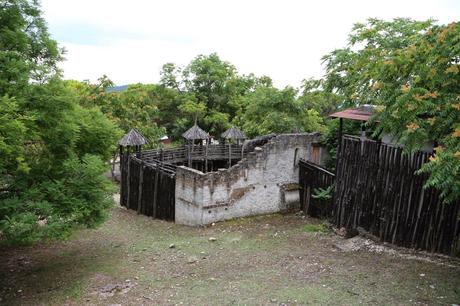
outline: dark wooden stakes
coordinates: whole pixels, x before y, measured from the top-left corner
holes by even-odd
[[[327,217],[330,215],[332,207],[332,191],[335,175],[329,171],[315,164],[300,158],[299,164],[300,206],[301,210],[313,217]],[[319,199],[315,197],[315,193],[323,190],[327,190],[329,187],[331,191],[330,198]]]
[[[443,203],[436,189],[423,189],[427,176],[415,173],[428,159],[430,154],[426,152],[416,152],[409,154],[404,153],[402,148],[372,140],[349,136],[343,136],[341,143],[335,178],[335,190],[331,207],[324,206],[326,214],[335,226],[350,229],[361,228],[383,241],[406,247],[453,255],[460,256],[460,201],[448,204]],[[301,200],[306,204],[305,191],[314,186],[327,186],[331,182],[323,177],[325,172],[308,164],[301,162],[300,180],[301,188]],[[314,215],[316,213],[310,201],[308,212]]]
[[[135,152],[138,157],[142,156],[141,155],[141,147],[148,142],[143,135],[139,133],[136,129],[132,129],[120,139],[118,143],[119,144],[120,160],[121,183],[120,200],[120,204],[123,206],[129,207],[130,173],[130,165],[129,158],[130,154]]]
[[[231,167],[232,163],[232,142],[236,142],[237,145],[240,145],[240,141],[243,142],[243,141],[248,138],[246,136],[241,130],[234,126],[232,126],[232,127],[223,133],[222,132],[221,137],[228,145],[228,168]]]

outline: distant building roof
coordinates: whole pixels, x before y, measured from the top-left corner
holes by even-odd
[[[375,106],[366,104],[361,106],[357,108],[352,108],[337,112],[330,115],[329,116],[331,117],[348,119],[362,121],[368,121],[370,117],[374,114],[375,110]]]
[[[104,90],[108,93],[115,92],[118,92],[123,91],[128,89],[128,85],[123,85],[119,86],[115,86],[107,88]]]
[[[222,138],[229,139],[233,139],[240,140],[245,139],[247,138],[245,134],[235,126],[232,126],[232,127],[223,133],[221,135]]]
[[[202,129],[195,123],[191,128],[182,134],[183,137],[188,140],[201,140],[208,139],[210,138],[209,134]]]
[[[120,146],[137,146],[146,144],[148,142],[146,138],[135,129],[131,129],[128,133],[123,136],[118,142]]]

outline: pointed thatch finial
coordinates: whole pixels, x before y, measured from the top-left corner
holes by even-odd
[[[195,123],[191,128],[182,134],[183,137],[188,140],[205,140],[210,138],[209,134],[202,129]]]
[[[131,130],[120,139],[118,143],[119,145],[124,147],[129,146],[140,146],[145,144],[148,142],[146,138],[134,128],[131,129]]]
[[[232,127],[223,133],[222,132],[221,137],[225,139],[242,140],[247,139],[246,135],[239,129],[237,127],[233,126]]]

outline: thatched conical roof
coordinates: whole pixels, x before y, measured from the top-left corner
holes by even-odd
[[[232,127],[223,133],[222,132],[221,137],[225,139],[229,139],[242,140],[247,139],[246,135],[240,130],[237,127],[233,126]]]
[[[148,142],[146,138],[135,129],[133,128],[119,140],[118,144],[121,146],[137,146],[146,144]]]
[[[210,138],[209,134],[202,129],[196,124],[194,124],[191,128],[182,134],[183,137],[188,140],[201,140],[208,139]]]

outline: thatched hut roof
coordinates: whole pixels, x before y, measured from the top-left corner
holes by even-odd
[[[121,146],[138,146],[146,144],[148,142],[146,138],[135,129],[133,128],[119,140],[118,144]]]
[[[225,139],[229,139],[242,140],[247,139],[246,135],[240,130],[237,127],[233,126],[232,127],[223,133],[222,132],[221,137]]]
[[[210,138],[209,134],[202,129],[196,124],[194,124],[191,128],[182,134],[183,137],[188,140],[203,140],[208,139]]]

